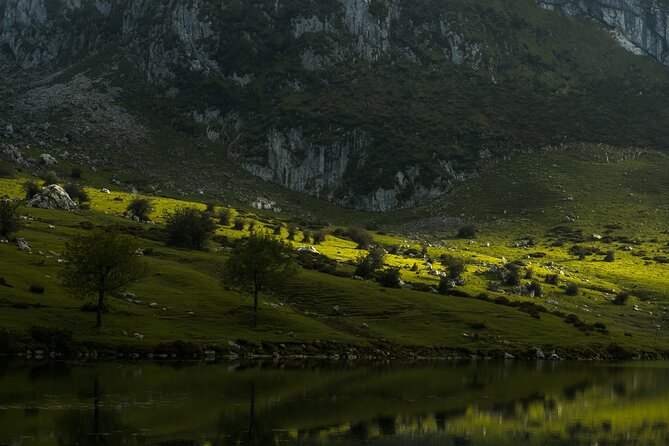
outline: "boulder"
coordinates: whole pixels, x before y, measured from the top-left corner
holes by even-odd
[[[18,248],[22,251],[28,252],[29,253],[33,251],[27,241],[23,238],[17,238],[16,240],[16,244]]]
[[[59,162],[54,158],[54,157],[47,153],[42,153],[39,157],[40,163],[46,167],[51,167]]]
[[[26,206],[47,209],[56,209],[72,211],[79,209],[76,204],[62,187],[57,185],[49,185],[31,199]]]
[[[507,360],[511,360],[515,359],[515,356],[507,352],[505,352],[504,355],[504,359]]]
[[[556,353],[552,353],[549,357],[548,359],[552,361],[560,361],[561,359]]]

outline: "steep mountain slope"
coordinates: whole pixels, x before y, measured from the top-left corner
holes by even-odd
[[[173,164],[179,156],[204,157],[209,153],[225,156],[250,173],[289,189],[361,209],[381,211],[412,207],[444,194],[490,161],[564,142],[597,142],[662,149],[668,137],[669,74],[659,62],[666,63],[666,4],[647,1],[476,0],[438,1],[360,0],[295,1],[151,1],[0,0],[0,40],[5,60],[0,86],[2,127],[8,140],[85,154],[103,165],[122,159],[131,167],[169,153]],[[218,170],[215,156],[197,175],[206,176]]]

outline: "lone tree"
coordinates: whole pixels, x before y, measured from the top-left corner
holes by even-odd
[[[127,206],[126,210],[130,215],[138,217],[141,221],[149,221],[149,214],[155,210],[152,203],[149,199],[143,198],[138,198],[133,199]]]
[[[355,274],[360,277],[370,279],[375,271],[382,268],[385,262],[386,252],[384,248],[376,246],[372,248],[369,252],[367,256],[359,256]]]
[[[19,220],[19,214],[18,209],[19,203],[14,203],[6,198],[0,198],[0,237],[8,238],[10,235],[18,230],[20,225]]]
[[[201,211],[194,207],[178,208],[174,213],[168,214],[167,218],[166,231],[168,234],[168,244],[179,247],[199,250],[203,248],[204,244],[214,233],[216,226],[209,213]]]
[[[258,310],[258,295],[263,292],[280,289],[287,281],[296,275],[298,271],[297,266],[291,257],[292,249],[289,244],[278,239],[267,233],[253,233],[249,236],[241,239],[232,252],[225,265],[223,276],[223,283],[253,294],[253,308],[252,327],[257,328]]]
[[[108,293],[116,292],[145,276],[147,269],[146,263],[141,259],[137,253],[139,247],[132,237],[113,231],[97,230],[90,234],[77,236],[68,242],[63,256],[66,262],[61,273],[63,287],[76,296],[85,297],[98,294],[96,328],[102,328],[102,313],[105,306],[105,298]]]

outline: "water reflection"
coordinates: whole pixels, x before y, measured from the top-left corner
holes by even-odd
[[[194,446],[237,445],[452,445],[669,444],[669,363],[611,365],[570,363],[503,363],[481,362],[386,366],[357,366],[303,364],[283,366],[259,365],[232,367],[228,364],[208,365],[130,364],[0,363],[0,445],[190,445]]]

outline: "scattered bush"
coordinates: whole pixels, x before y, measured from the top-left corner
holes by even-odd
[[[475,238],[477,234],[477,228],[473,225],[466,225],[459,228],[457,233],[457,237],[460,238]]]
[[[299,230],[299,227],[294,223],[289,223],[287,226],[287,233],[288,231],[287,238],[289,240],[294,241],[297,234]]]
[[[229,208],[224,208],[219,212],[218,216],[219,224],[223,226],[230,226],[233,222],[236,215],[236,213],[233,209]]]
[[[143,198],[138,198],[133,199],[127,206],[126,211],[131,215],[138,218],[143,221],[149,221],[149,214],[154,211],[153,204],[149,199]]]
[[[358,228],[350,228],[346,233],[347,237],[357,244],[357,249],[367,249],[373,244],[373,239],[370,234],[366,231],[362,229]]]
[[[358,265],[355,272],[356,275],[365,278],[370,278],[373,274],[374,271],[383,267],[386,254],[384,248],[376,247],[371,250],[367,256],[358,259]]]
[[[542,297],[543,295],[543,288],[539,281],[533,280],[529,285],[528,283],[527,290],[531,293],[533,293],[535,297]]]
[[[76,179],[81,179],[82,174],[82,170],[78,167],[73,167],[70,174],[71,178]]]
[[[458,278],[465,272],[466,268],[466,262],[462,259],[451,255],[445,254],[441,256],[441,262],[443,266],[447,269],[449,278],[454,279]]]
[[[400,268],[389,268],[384,270],[379,274],[378,279],[381,286],[389,288],[401,288]]]
[[[556,274],[548,274],[550,275],[546,275],[545,280],[546,283],[552,285],[558,285],[559,283],[559,276]]]
[[[449,278],[445,277],[441,276],[439,282],[437,289],[438,293],[442,295],[447,295],[449,291],[450,288],[452,288],[451,285]]]
[[[313,236],[311,232],[307,230],[306,229],[303,233],[303,237],[302,242],[306,244],[310,244],[312,239],[313,239]]]
[[[168,215],[165,229],[168,235],[168,244],[175,246],[192,249],[202,249],[205,243],[214,233],[216,226],[208,214],[193,207],[178,208],[174,213]]]
[[[20,226],[19,211],[18,209],[19,203],[14,203],[5,198],[0,198],[0,236],[6,238],[18,230]]]
[[[2,161],[0,161],[0,178],[14,178],[15,174],[15,167],[13,163]]]
[[[52,327],[32,326],[30,330],[30,336],[37,342],[45,346],[47,350],[62,353],[70,353],[73,343],[71,330]]]
[[[246,225],[246,221],[245,220],[240,218],[236,218],[234,221],[232,230],[244,231]]]
[[[326,241],[326,233],[323,231],[317,231],[313,233],[313,243],[314,245],[318,245]]]
[[[248,223],[248,231],[250,232],[254,232],[257,224],[255,220],[250,220]]]
[[[21,185],[25,193],[25,199],[28,200],[32,199],[34,196],[42,191],[42,186],[38,185],[36,181],[32,180],[27,180]]]
[[[38,294],[43,294],[45,291],[45,289],[43,285],[38,284],[34,284],[30,286],[29,290],[31,293]]]
[[[79,224],[79,225],[82,229],[91,230],[95,227],[94,226],[92,222],[88,221],[81,221]]]
[[[604,261],[609,262],[614,262],[615,260],[615,255],[614,251],[608,251],[604,259]]]
[[[612,302],[614,305],[618,305],[622,306],[626,304],[629,298],[631,297],[629,293],[625,292],[618,293]]]
[[[61,183],[61,179],[53,172],[47,172],[43,174],[42,173],[41,177],[44,186],[52,185]]]
[[[579,288],[577,284],[573,283],[569,283],[566,288],[565,290],[565,294],[569,296],[575,296],[579,294]]]
[[[73,201],[77,201],[79,204],[91,201],[90,200],[89,197],[85,191],[82,187],[73,183],[65,185],[64,189]]]
[[[513,286],[517,286],[521,284],[521,266],[514,262],[510,262],[505,265],[505,268],[508,272],[505,282],[508,285]]]

